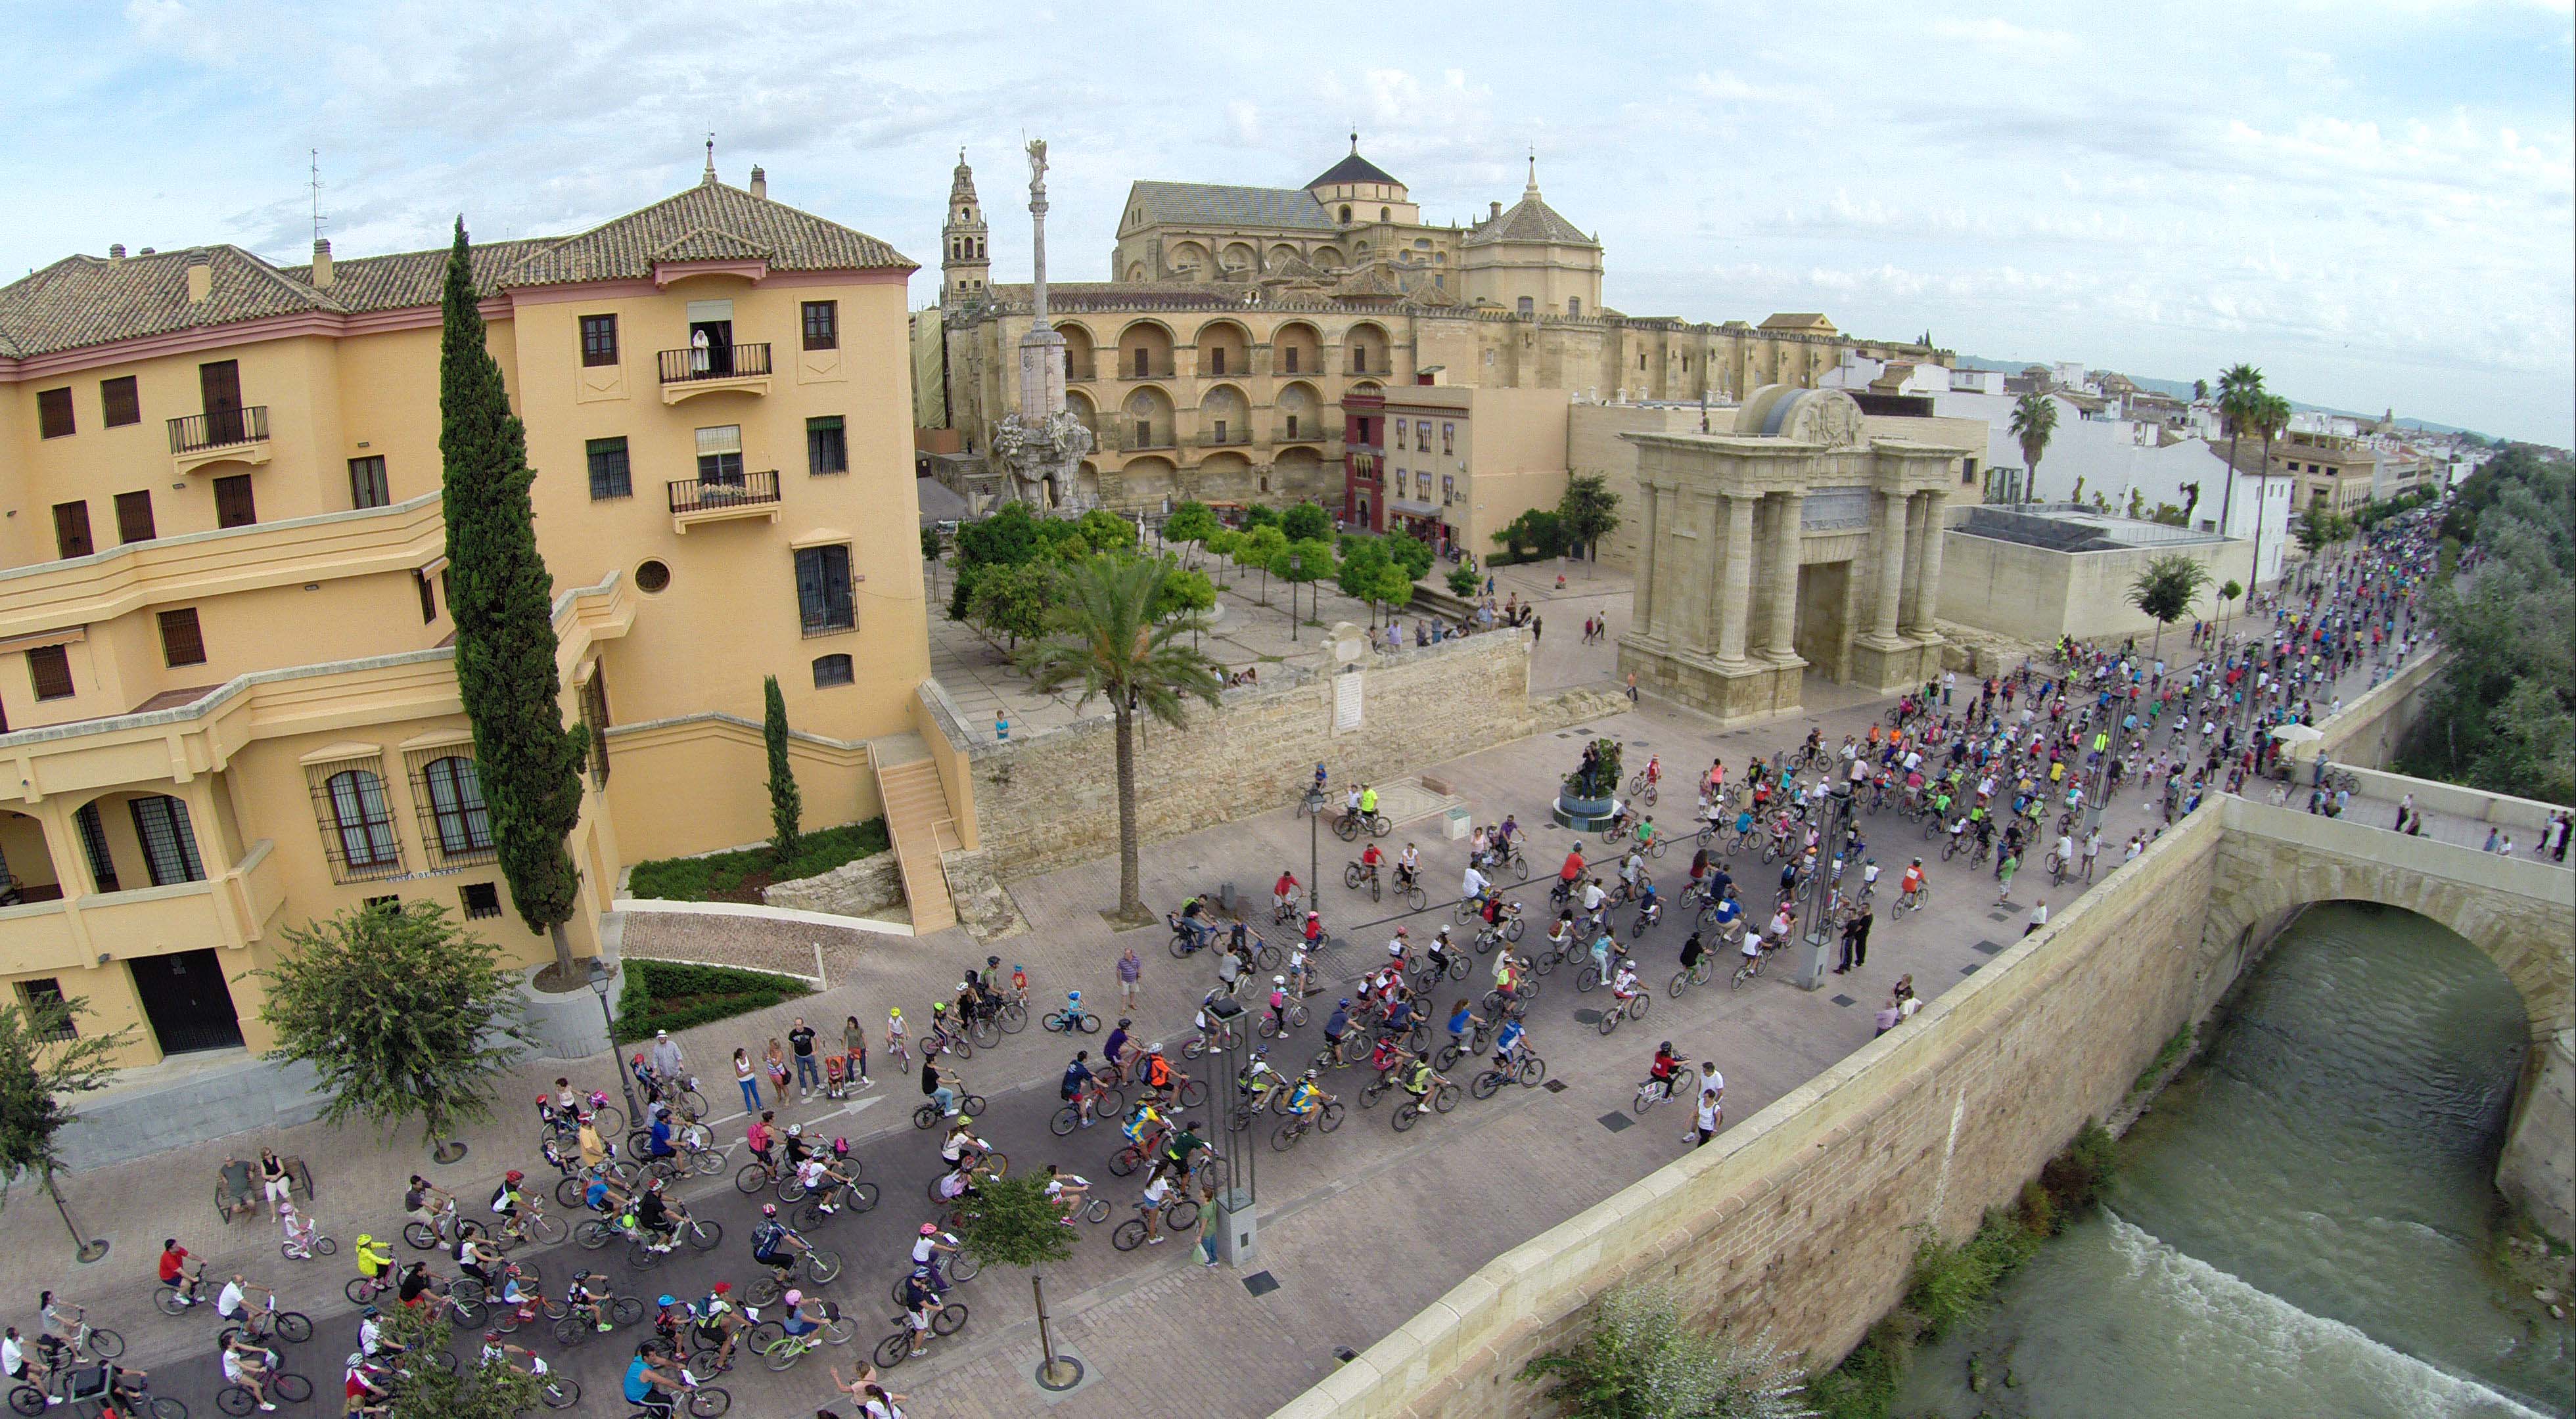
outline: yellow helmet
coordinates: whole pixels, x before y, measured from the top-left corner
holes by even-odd
[[[371,1245],[374,1240],[371,1234],[361,1234],[356,1236],[355,1245],[362,1248]]]

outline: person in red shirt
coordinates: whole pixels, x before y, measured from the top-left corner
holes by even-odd
[[[191,1255],[175,1238],[165,1239],[164,1248],[159,1260],[158,1275],[161,1284],[174,1287],[181,1302],[192,1305],[198,1301],[201,1278],[187,1270],[185,1264]]]
[[[1582,878],[1587,867],[1582,852],[1582,845],[1578,841],[1569,852],[1560,871],[1560,882],[1566,886],[1570,887]]]
[[[1279,911],[1284,913],[1295,903],[1300,885],[1292,871],[1283,870],[1274,887],[1274,902]]]

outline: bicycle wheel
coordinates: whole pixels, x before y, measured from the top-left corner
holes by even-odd
[[[1579,993],[1587,993],[1601,985],[1603,981],[1603,977],[1598,967],[1587,963],[1581,969],[1576,978],[1576,987]]]
[[[1333,821],[1332,830],[1342,841],[1348,842],[1355,841],[1359,830],[1359,824],[1355,815],[1347,812]]]
[[[1343,879],[1346,889],[1356,890],[1364,879],[1363,871],[1357,862],[1347,863]]]
[[[1410,1130],[1421,1114],[1421,1107],[1412,1100],[1408,1099],[1393,1112],[1390,1122],[1393,1130],[1400,1133]]]
[[[890,1370],[910,1356],[909,1329],[894,1333],[884,1338],[873,1352],[873,1358],[879,1370]]]
[[[1391,1087],[1390,1082],[1382,1076],[1371,1080],[1359,1090],[1358,1101],[1361,1108],[1366,1109],[1373,1108],[1375,1104]]]
[[[933,1128],[940,1120],[940,1111],[934,1103],[925,1103],[916,1107],[912,1116],[916,1129],[927,1130]]]
[[[1625,1017],[1625,1011],[1620,1009],[1605,1010],[1597,1027],[1598,1033],[1606,1037],[1616,1032]]]
[[[1110,1215],[1110,1205],[1106,1198],[1092,1197],[1086,1199],[1084,1204],[1075,1215],[1079,1216],[1081,1220],[1095,1225],[1104,1220]]]
[[[236,1385],[229,1385],[217,1394],[217,1405],[226,1414],[238,1417],[252,1413],[257,1402],[249,1389]],[[31,1387],[23,1386],[12,1393],[12,1404],[23,1414],[42,1414],[45,1409],[45,1398]],[[31,1410],[18,1403],[21,1393],[35,1397],[36,1407]]]
[[[593,1323],[583,1319],[568,1316],[553,1321],[550,1332],[558,1343],[568,1348],[577,1347],[585,1341],[593,1329]]]
[[[1679,998],[1691,983],[1691,971],[1686,969],[1675,972],[1668,984],[1668,995],[1673,998]]]
[[[1434,1111],[1445,1114],[1453,1110],[1462,1096],[1462,1092],[1456,1084],[1444,1081],[1431,1094],[1431,1104]]]
[[[1000,1034],[997,1024],[989,1017],[977,1018],[969,1024],[967,1033],[970,1040],[978,1046],[989,1048],[997,1044]]]
[[[1075,1105],[1068,1103],[1055,1112],[1050,1122],[1051,1133],[1059,1137],[1069,1136],[1082,1122],[1079,1111]]]
[[[402,1231],[403,1241],[413,1249],[426,1251],[439,1249],[441,1243],[437,1231],[428,1224],[412,1221],[405,1224]]]
[[[362,1306],[372,1303],[384,1288],[376,1279],[363,1277],[349,1279],[344,1285],[344,1295],[352,1304]]]
[[[529,1238],[540,1245],[553,1245],[562,1242],[569,1234],[569,1225],[559,1217],[540,1215],[531,1220],[525,1227]],[[721,1158],[715,1158],[720,1167]]]
[[[539,1391],[540,1399],[546,1407],[556,1409],[571,1408],[579,1402],[581,1390],[578,1380],[550,1371],[542,1380]]]
[[[560,1208],[573,1209],[583,1206],[586,1193],[586,1181],[577,1175],[567,1174],[559,1180],[554,1189],[554,1196]]]
[[[1027,1008],[1023,1002],[1013,1000],[1003,1003],[995,1017],[1002,1033],[1015,1035],[1024,1031],[1028,1020]]]
[[[817,1283],[828,1283],[839,1275],[842,1268],[842,1258],[837,1251],[814,1247],[805,1254],[805,1273],[809,1281]]]
[[[1323,1104],[1318,1112],[1318,1130],[1327,1133],[1335,1131],[1341,1126],[1345,1112],[1344,1107],[1337,1099]]]
[[[1759,973],[1760,957],[1752,957],[1745,960],[1734,972],[1731,979],[1731,988],[1739,989],[1748,981]]]
[[[1195,1109],[1205,1105],[1207,1098],[1207,1089],[1204,1080],[1192,1079],[1184,1082],[1176,1093],[1176,1098],[1184,1109]]]
[[[1292,1119],[1275,1126],[1269,1141],[1274,1151],[1285,1152],[1293,1148],[1304,1131],[1301,1120]]]
[[[187,1419],[187,1408],[180,1400],[167,1397],[153,1397],[150,1402],[150,1411],[153,1419]]]
[[[189,1303],[183,1299],[177,1286],[164,1284],[157,1289],[154,1297],[157,1308],[167,1315],[176,1316],[184,1313],[189,1307]]]
[[[1525,1087],[1535,1087],[1544,1080],[1547,1067],[1543,1058],[1533,1055],[1527,1055],[1521,1062],[1517,1071],[1518,1081]]]
[[[719,1419],[730,1409],[730,1393],[721,1387],[697,1386],[690,1391],[686,1407],[693,1419]]]
[[[1204,1037],[1193,1037],[1182,1044],[1181,1051],[1186,1059],[1195,1060],[1202,1057],[1207,1051],[1208,1043]]]
[[[1135,1145],[1129,1144],[1113,1154],[1106,1166],[1113,1175],[1121,1177],[1132,1175],[1140,1161],[1139,1152]]]
[[[1434,1068],[1443,1071],[1455,1065],[1459,1058],[1463,1057],[1463,1050],[1454,1042],[1440,1047],[1434,1058]]]
[[[275,1314],[273,1322],[275,1336],[282,1341],[299,1344],[309,1341],[314,1333],[311,1318],[304,1313],[293,1311],[280,1311]],[[102,1358],[110,1358],[122,1353],[121,1343],[117,1352],[97,1351]]]
[[[289,1373],[277,1373],[272,1378],[269,1388],[274,1395],[289,1403],[300,1403],[309,1400],[314,1390],[311,1382],[303,1376]]]
[[[1510,864],[1518,881],[1525,882],[1529,879],[1530,869],[1526,858],[1515,854]]]
[[[1132,1251],[1143,1244],[1147,1236],[1145,1223],[1140,1219],[1128,1219],[1113,1230],[1111,1239],[1114,1248],[1120,1251]]]

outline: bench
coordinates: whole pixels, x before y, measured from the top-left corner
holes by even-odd
[[[219,1169],[214,1201],[220,1220],[227,1223],[243,1213],[258,1213],[265,1207],[265,1197],[256,1163],[229,1157]],[[289,1184],[289,1196],[309,1204],[315,1194],[311,1175],[300,1155],[282,1158]]]

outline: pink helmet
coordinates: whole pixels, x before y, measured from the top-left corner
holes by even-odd
[[[936,1224],[924,1223],[919,1230],[921,1236],[932,1236],[937,1235],[938,1231]]]

